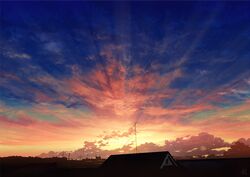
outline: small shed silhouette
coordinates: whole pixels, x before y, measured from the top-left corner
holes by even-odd
[[[133,173],[140,176],[142,174],[146,174],[159,173],[167,171],[171,171],[171,169],[176,169],[178,166],[176,162],[169,152],[168,151],[165,151],[161,152],[140,153],[130,154],[126,154],[112,155],[105,161],[101,167],[104,171],[108,173],[117,174],[117,173],[125,175],[125,174],[129,176],[128,174]]]

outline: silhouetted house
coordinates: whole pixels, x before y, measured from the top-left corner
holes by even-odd
[[[177,163],[176,162],[169,152],[165,151],[163,152],[139,153],[132,154],[128,154],[112,155],[105,161],[101,167],[101,170],[102,168],[104,174],[107,174],[107,176],[127,176],[125,177],[132,176],[149,176],[156,175],[157,173],[158,177],[162,173],[166,174],[167,170],[170,173],[178,167]]]

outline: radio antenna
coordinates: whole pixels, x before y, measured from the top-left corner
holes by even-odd
[[[137,132],[136,125],[137,127],[137,123],[136,121],[134,125],[134,129],[135,133],[134,131],[135,135],[135,147],[136,145],[135,150],[136,154],[137,152]]]

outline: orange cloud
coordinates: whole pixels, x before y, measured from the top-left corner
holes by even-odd
[[[12,108],[5,105],[1,107],[2,112],[11,112],[10,114],[0,117],[1,134],[9,130],[8,135],[4,137],[0,137],[1,144],[8,145],[29,145],[36,146],[48,143],[58,143],[67,142],[67,148],[79,147],[82,139],[89,141],[96,138],[98,142],[102,140],[106,147],[110,145],[109,153],[112,149],[123,152],[127,149],[129,151],[134,144],[133,132],[130,128],[136,120],[138,123],[138,144],[144,144],[142,148],[146,150],[149,146],[152,149],[157,148],[158,144],[162,145],[167,136],[170,140],[180,136],[184,136],[188,133],[193,134],[205,131],[210,132],[227,140],[231,140],[244,134],[245,138],[249,135],[248,124],[249,113],[245,113],[250,105],[248,100],[244,104],[227,109],[211,106],[210,101],[223,101],[222,95],[217,94],[221,91],[229,91],[225,88],[209,91],[188,88],[184,90],[180,90],[170,87],[171,83],[177,78],[181,77],[185,74],[179,69],[172,70],[164,73],[157,72],[157,64],[154,64],[154,68],[145,69],[137,64],[131,65],[125,56],[118,53],[126,53],[126,46],[119,46],[111,45],[103,48],[100,53],[102,61],[91,70],[84,72],[76,66],[71,66],[72,75],[58,79],[47,73],[42,72],[41,76],[30,76],[29,81],[43,87],[50,88],[53,93],[51,97],[47,92],[42,92],[37,89],[30,89],[31,94],[35,96],[37,103],[29,107],[17,108]],[[203,113],[210,110],[215,111],[210,115],[195,117],[196,114]],[[165,99],[174,99],[169,106],[162,106]],[[151,144],[145,144],[149,138],[154,140]],[[74,107],[75,104],[79,104],[79,107]],[[130,144],[129,146],[120,147],[120,146]],[[58,145],[55,150],[61,147]],[[18,113],[21,109],[22,114]],[[184,99],[191,99],[187,101]]]
[[[170,108],[154,107],[150,107],[145,110],[145,113],[152,116],[176,116],[176,117],[184,115],[182,116],[184,116],[191,113],[207,110],[209,110],[213,107],[209,105],[193,105],[189,107]]]

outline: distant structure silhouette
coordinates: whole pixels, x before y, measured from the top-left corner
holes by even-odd
[[[70,155],[72,154],[68,153],[68,160],[70,160]]]
[[[97,160],[101,160],[101,156],[98,155],[94,158]]]
[[[136,125],[137,127],[137,123],[136,121],[134,125],[135,137],[135,152],[136,154],[138,150],[137,147],[137,132]]]

